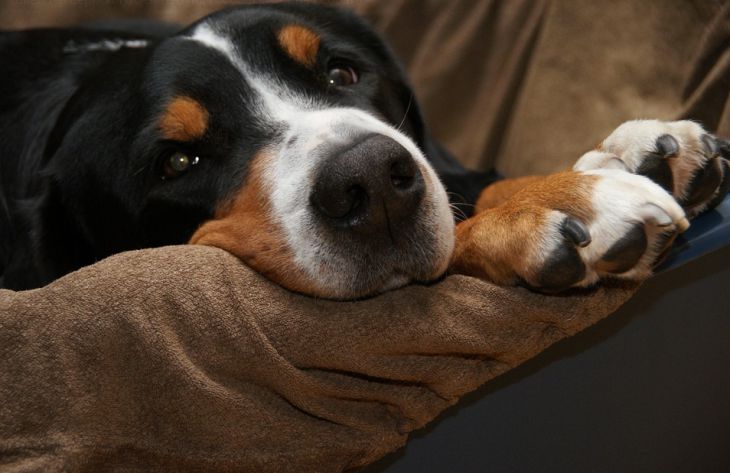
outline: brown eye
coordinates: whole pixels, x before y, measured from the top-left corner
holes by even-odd
[[[188,171],[190,167],[198,164],[199,160],[197,156],[192,157],[182,152],[175,152],[166,159],[163,166],[163,179],[170,179],[178,177]]]
[[[349,86],[358,83],[358,75],[352,67],[346,66],[336,66],[330,68],[327,74],[327,80],[330,85],[340,87]]]

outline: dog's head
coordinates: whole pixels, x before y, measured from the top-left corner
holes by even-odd
[[[138,124],[125,145],[129,160],[123,178],[142,183],[121,200],[143,228],[149,244],[174,243],[180,239],[226,249],[266,276],[292,290],[323,297],[352,298],[388,290],[415,280],[430,281],[445,272],[453,247],[453,219],[444,188],[421,150],[425,139],[419,112],[401,69],[378,37],[354,15],[332,8],[302,4],[234,8],[214,14],[154,46],[136,80],[143,101],[135,113]],[[110,192],[124,192],[125,185],[109,184]]]

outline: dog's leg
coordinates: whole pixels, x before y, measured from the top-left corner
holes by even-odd
[[[490,185],[482,191],[475,205],[475,214],[491,208],[501,205],[508,200],[515,194],[524,188],[545,178],[545,176],[526,176],[524,177],[505,179],[498,181]]]
[[[558,291],[573,287],[589,286],[604,277],[638,280],[649,276],[653,266],[678,233],[689,225],[686,216],[693,216],[717,204],[730,189],[730,174],[726,160],[720,156],[724,146],[692,122],[642,122],[625,123],[605,141],[599,150],[588,153],[579,160],[574,171],[545,176],[504,181],[502,189],[486,190],[480,199],[479,209],[486,209],[457,226],[457,241],[451,267],[451,272],[473,275],[504,285],[521,284],[544,291]]]

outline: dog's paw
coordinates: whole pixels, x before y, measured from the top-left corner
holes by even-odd
[[[552,175],[522,190],[504,205],[477,215],[457,227],[457,244],[451,271],[484,278],[499,284],[520,284],[544,292],[555,292],[574,287],[587,287],[606,277],[640,280],[649,276],[656,261],[669,246],[678,232],[684,231],[689,225],[682,208],[666,191],[646,177],[618,170],[601,169],[582,172],[569,172]]]
[[[577,172],[599,169],[618,169],[648,177],[672,194],[690,218],[717,205],[730,190],[730,167],[726,158],[730,158],[730,146],[706,132],[699,124],[691,121],[664,122],[655,120],[636,120],[623,123],[593,151],[587,153],[578,160],[574,167]]]

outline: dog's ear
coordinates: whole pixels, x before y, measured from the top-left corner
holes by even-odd
[[[94,134],[93,122],[88,119],[84,110],[87,99],[78,90],[67,102],[55,122],[44,147],[40,170],[37,177],[39,193],[35,196],[32,208],[25,209],[26,220],[31,229],[33,253],[39,259],[35,265],[33,286],[43,285],[62,275],[75,269],[80,263],[91,264],[94,260],[91,250],[93,246],[82,223],[85,210],[78,204],[85,191],[84,186],[90,181],[87,169],[82,164],[85,159],[83,150],[79,149],[79,144],[85,144],[89,153],[92,145],[82,137]],[[109,146],[109,153],[113,153],[113,146]]]
[[[134,82],[132,77],[112,77],[107,71],[107,77],[85,76],[80,83],[68,85],[74,88],[54,122],[43,149],[33,208],[26,212],[31,231],[34,252],[43,262],[37,266],[44,271],[38,276],[41,284],[75,269],[80,265],[91,264],[101,256],[127,249],[123,242],[133,241],[136,236],[132,226],[123,224],[132,218],[128,203],[137,198],[133,190],[118,191],[124,178],[130,174],[129,150],[134,136],[134,124],[142,115],[138,100],[134,100],[128,88],[119,82]]]

